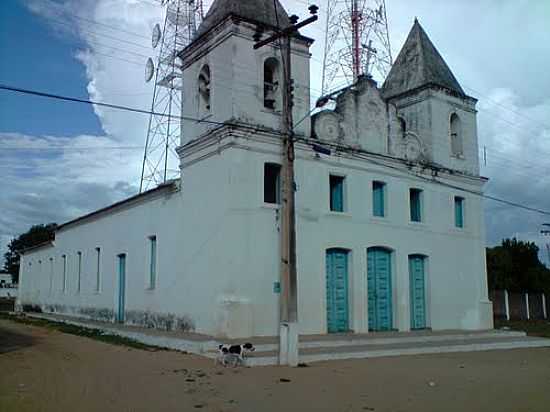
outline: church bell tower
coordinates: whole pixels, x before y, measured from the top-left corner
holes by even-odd
[[[475,176],[479,175],[478,145],[476,121],[476,99],[467,96],[451,71],[417,20],[416,20],[389,74],[382,87],[382,95],[386,101],[396,109],[401,132],[404,136],[411,135],[421,142],[423,155],[430,163]]]
[[[289,17],[279,1],[265,0],[215,0],[198,30],[195,40],[178,54],[183,63],[183,108],[182,146],[207,135],[210,131],[228,123],[233,125],[237,124],[269,130],[279,132],[281,128],[282,83],[283,69],[280,49],[277,43],[254,51],[254,33],[260,29],[267,37],[280,27],[289,26]],[[296,123],[302,120],[294,132],[308,137],[310,125],[309,116],[310,103],[309,48],[313,40],[298,34],[292,40],[292,59],[294,87],[294,118]]]

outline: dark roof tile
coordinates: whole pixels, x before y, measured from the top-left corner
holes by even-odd
[[[443,59],[417,20],[415,20],[414,24],[407,38],[382,87],[382,95],[387,99],[424,86],[433,85],[445,88],[460,95],[465,95],[464,91]]]
[[[215,0],[200,26],[197,34],[200,36],[208,31],[224,20],[227,16],[232,15],[251,21],[260,23],[274,27],[286,27],[289,23],[289,17],[285,10],[278,0],[268,0]],[[276,3],[277,13],[275,13],[275,5]]]

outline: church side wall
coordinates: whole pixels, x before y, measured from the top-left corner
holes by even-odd
[[[181,264],[179,256],[174,247],[178,242],[178,233],[182,230],[181,205],[181,192],[172,192],[156,198],[143,200],[138,203],[63,229],[56,233],[55,246],[23,255],[21,270],[22,282],[21,305],[40,307],[42,311],[109,321],[114,320],[118,307],[118,280],[119,274],[118,255],[126,254],[126,288],[125,299],[126,319],[128,323],[165,328],[194,329],[195,322],[184,309],[167,304],[170,300],[173,288],[177,288]],[[156,284],[154,289],[149,289],[150,259],[150,236],[156,236],[157,254]],[[80,290],[78,286],[79,251],[81,255],[80,278]],[[98,263],[98,251],[99,247],[99,290],[97,285]],[[66,265],[64,278],[64,260]]]

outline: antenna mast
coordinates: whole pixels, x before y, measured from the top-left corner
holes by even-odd
[[[162,27],[158,24],[153,28],[152,43],[152,48],[160,48],[155,65],[152,59],[147,60],[145,78],[147,82],[154,80],[154,88],[141,173],[140,193],[168,180],[179,176],[178,156],[174,150],[180,145],[181,131],[181,110],[183,83],[183,78],[177,54],[191,42],[203,17],[203,11],[202,0],[158,0],[165,9],[165,17]]]
[[[391,67],[392,59],[385,0],[327,0],[327,16],[325,38],[325,48],[323,62],[322,93],[323,95],[357,81],[360,76],[368,75],[380,81],[384,80]]]

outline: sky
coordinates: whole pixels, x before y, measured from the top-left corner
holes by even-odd
[[[396,58],[416,16],[466,92],[478,100],[478,133],[480,148],[486,148],[487,164],[482,162],[481,174],[490,179],[486,187],[487,194],[550,212],[550,0],[386,0],[392,52]],[[145,115],[0,91],[0,254],[4,253],[8,242],[34,224],[66,221],[134,194],[138,191],[148,117]],[[144,65],[148,56],[154,57],[150,37],[153,26],[162,20],[162,9],[156,0],[1,0],[0,5],[0,83],[25,88],[145,109],[151,106],[152,85],[144,83]],[[506,236],[536,242],[542,249],[545,239],[540,236],[541,223],[550,222],[550,216],[520,209],[487,200],[485,206],[488,245],[495,245]],[[319,94],[324,41],[326,0],[321,0],[320,21],[303,29],[302,33],[316,40],[312,48],[312,98]],[[281,0],[289,14],[307,15],[307,0]]]

